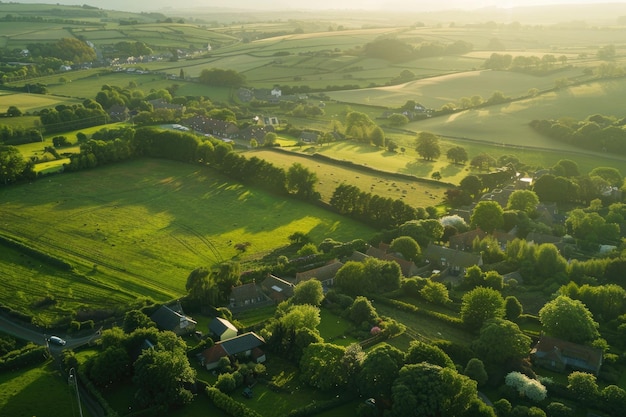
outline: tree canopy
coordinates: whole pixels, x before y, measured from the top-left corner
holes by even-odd
[[[598,337],[598,323],[595,322],[591,313],[581,301],[572,299],[563,295],[561,295],[544,305],[539,312],[539,318],[546,333],[559,338],[578,343],[590,342]]]
[[[490,233],[497,229],[502,228],[504,221],[503,214],[504,212],[501,206],[495,201],[481,201],[476,206],[473,211],[470,219],[472,227],[478,227],[484,231]]]
[[[463,295],[460,315],[463,322],[470,327],[474,329],[480,328],[486,320],[496,318],[501,318],[505,315],[504,304],[504,300],[500,293],[494,289],[482,287],[478,287]]]
[[[430,161],[438,158],[441,152],[439,144],[439,137],[433,133],[427,132],[420,132],[417,137],[415,144],[415,148],[418,154],[425,160]]]

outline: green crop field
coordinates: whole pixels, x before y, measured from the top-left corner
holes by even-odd
[[[369,237],[374,231],[364,225],[298,201],[280,198],[233,183],[205,168],[158,160],[141,160],[89,171],[52,177],[29,184],[1,190],[0,217],[2,221],[0,233],[21,240],[36,249],[71,262],[81,276],[87,277],[84,290],[77,287],[69,294],[71,275],[52,270],[40,263],[3,252],[3,271],[7,271],[6,288],[19,288],[27,275],[29,284],[22,287],[25,299],[34,301],[29,305],[17,299],[12,291],[2,293],[0,302],[17,309],[28,309],[42,321],[49,320],[48,310],[33,310],[39,298],[48,294],[57,299],[53,312],[63,315],[82,303],[93,304],[109,297],[109,308],[121,307],[132,298],[149,297],[156,300],[166,300],[185,294],[184,286],[189,272],[199,266],[209,266],[222,260],[233,259],[247,261],[289,244],[288,236],[296,231],[308,233],[315,243],[329,237],[342,241]],[[249,252],[240,255],[232,245],[241,242],[251,242]]]
[[[55,107],[60,104],[71,104],[81,102],[78,100],[65,97],[58,97],[49,95],[18,93],[12,94],[4,94],[0,95],[0,113],[5,113],[10,106],[15,106],[20,109],[23,113],[31,113],[42,109]],[[7,124],[4,119],[0,119],[0,124]],[[23,123],[24,127],[25,126],[31,123]]]

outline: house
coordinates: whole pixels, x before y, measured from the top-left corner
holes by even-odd
[[[315,279],[320,280],[325,291],[334,284],[334,278],[337,272],[344,264],[336,259],[321,267],[302,272],[297,273],[295,283],[296,285],[302,282],[307,281],[311,279]]]
[[[278,277],[271,274],[268,274],[267,278],[261,283],[261,287],[267,296],[273,300],[277,303],[279,303],[293,296],[294,292],[294,284],[290,282]]]
[[[230,308],[234,308],[248,306],[252,304],[258,303],[265,301],[265,297],[256,284],[257,283],[253,281],[253,282],[234,287],[231,290],[229,305]]]
[[[270,95],[275,98],[280,98],[282,94],[281,88],[275,87],[271,90]]]
[[[197,322],[184,314],[179,303],[175,306],[168,306],[164,305],[154,312],[150,317],[157,325],[158,328],[163,331],[172,331],[179,335],[190,333],[195,329]]]
[[[372,246],[366,251],[366,255],[376,258],[381,260],[392,261],[396,262],[400,267],[402,273],[404,277],[411,277],[417,275],[419,271],[419,269],[413,261],[409,261],[400,256],[399,254],[389,253],[389,244],[381,242],[378,248]]]
[[[280,123],[278,117],[274,116],[264,116],[263,119],[263,123],[266,125],[279,125]]]
[[[601,349],[578,344],[547,336],[542,336],[531,351],[531,358],[536,365],[549,369],[561,372],[568,370],[575,370],[593,373],[596,377],[599,374],[602,363],[603,353]]]
[[[449,237],[449,247],[458,250],[469,251],[473,250],[473,242],[477,237],[479,241],[490,235],[497,240],[501,249],[504,250],[509,242],[515,239],[515,235],[501,231],[494,231],[491,235],[479,228],[477,228],[467,232],[454,235]]]
[[[186,107],[181,104],[169,103],[161,98],[152,100],[148,101],[152,106],[154,110],[163,109],[172,110],[181,115],[185,113]]]
[[[423,256],[435,269],[439,269],[442,271],[442,275],[448,274],[455,275],[465,274],[465,270],[471,266],[475,265],[479,266],[483,265],[482,255],[480,254],[456,250],[432,244],[431,244],[423,251]]]
[[[237,336],[238,332],[237,328],[233,324],[227,320],[219,317],[216,317],[211,320],[208,327],[211,334],[215,339],[222,341],[230,339]]]
[[[310,131],[303,131],[300,136],[300,140],[305,143],[316,143],[318,140],[318,133]]]
[[[108,113],[112,122],[120,122],[125,121],[129,119],[130,113],[128,107],[116,104],[109,108]]]
[[[232,357],[236,355],[242,355],[252,360],[256,363],[260,363],[265,362],[266,358],[264,353],[259,347],[265,344],[265,340],[253,332],[249,332],[230,339],[218,342],[213,346],[202,352],[199,356],[201,363],[207,370],[211,370],[217,368],[222,357]]]

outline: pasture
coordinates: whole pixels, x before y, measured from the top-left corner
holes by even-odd
[[[372,173],[311,158],[300,155],[295,151],[291,153],[278,152],[264,149],[260,149],[247,152],[248,156],[255,156],[269,161],[278,166],[286,168],[297,162],[315,172],[318,178],[316,189],[320,192],[323,201],[328,202],[337,186],[343,183],[354,185],[363,191],[368,192],[384,197],[396,199],[402,199],[405,203],[418,207],[434,206],[440,203],[448,186],[395,177],[391,174],[379,173]],[[366,161],[378,158],[385,151],[372,147],[360,146],[351,142],[341,142],[330,146],[318,147],[302,147],[303,152],[317,152],[330,155],[335,159],[352,161],[356,164],[367,165]],[[410,162],[398,154],[388,154],[387,158],[398,158]],[[390,165],[371,165],[384,171]],[[348,148],[343,154],[333,151]]]
[[[69,315],[74,308],[82,304],[96,308],[97,300],[109,300],[111,309],[126,304],[131,300],[147,298],[162,301],[183,295],[187,276],[195,267],[212,265],[223,260],[251,261],[289,243],[288,236],[297,231],[309,234],[315,243],[329,237],[342,241],[369,237],[375,231],[366,226],[299,201],[277,197],[233,182],[206,168],[159,160],[137,160],[94,170],[49,177],[29,184],[2,189],[0,202],[1,234],[25,241],[33,248],[69,261],[84,278],[84,289],[70,285],[70,278],[63,274],[4,251],[2,260],[10,274],[6,280],[6,288],[18,288],[24,284],[24,276],[28,277],[28,285],[21,287],[25,300],[35,300],[48,294],[58,300],[51,312]],[[1,296],[0,302],[17,309],[26,309],[43,321],[48,321],[52,313],[47,309],[35,310],[36,303],[27,304],[5,291]],[[242,242],[251,242],[248,252],[240,253],[233,246]]]
[[[79,103],[80,101],[76,99],[64,97],[59,97],[48,95],[21,93],[14,93],[10,94],[0,94],[0,113],[5,113],[10,106],[15,106],[24,113],[31,113],[48,108],[52,108],[60,104],[68,104]],[[10,124],[5,122],[6,118],[0,118],[0,124]],[[23,126],[27,126],[31,123],[24,123]]]

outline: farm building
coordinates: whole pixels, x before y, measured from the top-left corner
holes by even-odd
[[[315,279],[320,280],[325,291],[334,284],[334,278],[337,272],[344,264],[338,260],[334,260],[321,267],[302,272],[297,273],[295,282],[297,286],[297,284],[307,281],[311,279]]]
[[[442,275],[450,274],[451,275],[461,275],[465,274],[465,270],[471,266],[475,265],[482,266],[483,264],[482,255],[474,253],[456,250],[432,244],[431,244],[423,251],[423,256],[433,267],[441,270]]]
[[[222,357],[233,357],[236,355],[243,355],[256,363],[260,363],[265,362],[265,354],[259,347],[265,344],[265,340],[253,332],[249,332],[242,335],[223,341],[218,342],[213,346],[202,352],[199,356],[201,363],[207,370],[211,370],[217,368]]]
[[[260,284],[264,292],[273,300],[277,303],[279,303],[293,296],[294,292],[293,293],[294,284],[290,282],[278,277],[271,274],[268,274],[267,278]]]
[[[197,322],[185,315],[180,306],[180,303],[176,306],[170,307],[163,305],[149,317],[157,324],[157,327],[161,330],[166,331],[171,331],[179,335],[190,333],[195,329]]]
[[[208,327],[212,337],[214,337],[214,339],[222,341],[230,339],[237,336],[238,332],[237,328],[229,321],[220,317],[216,317],[211,320]]]
[[[601,349],[578,344],[547,336],[542,336],[538,342],[531,351],[531,358],[536,365],[549,369],[561,372],[568,370],[575,370],[593,373],[597,376],[602,365],[602,358],[603,354]]]
[[[232,308],[244,307],[265,301],[266,299],[264,295],[257,286],[255,282],[252,282],[232,288],[229,300],[229,307]]]

